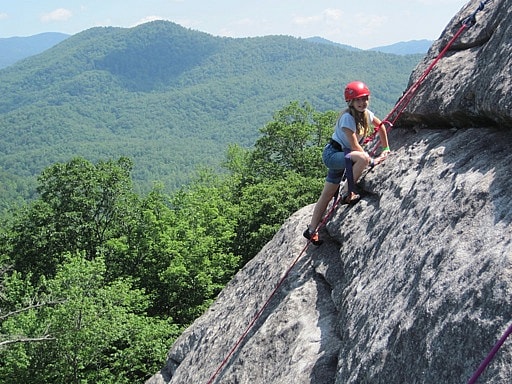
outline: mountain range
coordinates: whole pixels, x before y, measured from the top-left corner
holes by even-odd
[[[431,40],[422,39],[424,40],[415,40],[399,42],[389,45],[384,46],[380,46],[369,49],[369,51],[375,51],[380,52],[400,55],[419,54],[425,54],[428,50],[432,44]],[[360,49],[349,45],[342,44],[336,43],[320,37],[312,37],[305,40],[313,42],[324,44],[334,45],[345,49],[352,50],[360,51]]]
[[[56,32],[47,32],[31,36],[23,37],[18,37],[0,38],[0,69],[8,66],[27,57],[43,52],[71,36],[70,35]],[[390,45],[375,47],[368,50],[401,55],[414,54],[426,54],[433,41],[424,39],[422,40],[415,40],[399,42]],[[351,50],[361,50],[358,48],[348,45],[336,43],[320,37],[312,37],[305,40],[325,44],[331,44]]]
[[[133,177],[142,190],[147,190],[156,182],[161,183],[168,189],[173,190],[187,183],[198,165],[217,168],[224,159],[229,144],[251,147],[259,134],[259,130],[273,118],[273,114],[293,101],[306,102],[319,111],[343,109],[342,88],[352,79],[364,79],[373,91],[371,109],[382,117],[391,109],[406,87],[411,71],[424,55],[396,55],[379,52],[349,49],[330,44],[319,44],[302,39],[284,36],[272,36],[253,38],[223,38],[188,29],[167,21],[155,21],[132,28],[96,27],[66,38],[52,47],[0,70],[0,184],[2,199],[30,197],[34,192],[34,179],[46,166],[81,156],[93,161],[128,156],[134,161]]]

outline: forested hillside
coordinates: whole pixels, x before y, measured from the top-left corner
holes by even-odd
[[[272,118],[273,112],[293,101],[307,102],[320,111],[337,110],[344,104],[340,96],[343,85],[351,79],[364,79],[373,90],[372,109],[381,116],[389,111],[406,86],[409,74],[421,56],[399,56],[375,52],[355,51],[284,36],[239,39],[214,37],[207,34],[186,29],[170,22],[157,21],[129,29],[98,27],[72,36],[49,50],[0,71],[0,178],[2,206],[15,199],[33,198],[35,176],[49,165],[80,156],[92,161],[126,156],[134,160],[133,176],[137,190],[148,191],[154,182],[161,182],[166,190],[173,190],[189,181],[191,174],[198,165],[217,167],[223,159],[228,143],[236,143],[249,148],[253,145],[260,128]]]

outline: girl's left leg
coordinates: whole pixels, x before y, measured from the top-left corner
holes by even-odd
[[[364,170],[369,164],[370,160],[367,154],[357,151],[351,151],[350,154],[350,158],[352,162],[352,168],[354,183],[357,183],[362,174]],[[345,183],[343,190],[344,193],[348,192],[348,183]]]

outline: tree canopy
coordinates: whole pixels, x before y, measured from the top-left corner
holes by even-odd
[[[49,166],[38,177],[38,197],[4,220],[0,230],[0,381],[13,383],[38,382],[64,382],[127,383],[140,382],[159,369],[167,349],[184,328],[204,312],[233,275],[268,242],[285,220],[297,209],[314,201],[323,184],[324,170],[319,160],[321,151],[337,116],[334,112],[317,112],[307,103],[292,102],[274,114],[274,119],[262,127],[254,148],[248,149],[233,144],[225,155],[224,171],[200,168],[190,184],[168,195],[158,184],[149,193],[141,194],[134,190],[131,173],[133,164],[127,157],[94,163],[79,157]]]

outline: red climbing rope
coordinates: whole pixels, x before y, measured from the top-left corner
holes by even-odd
[[[293,268],[302,256],[302,255],[310,244],[308,243],[294,261],[278,283],[264,304],[254,317],[238,340],[234,345],[228,354],[208,381],[207,384],[211,384],[227,363],[243,341],[269,304],[271,300],[274,296],[285,280]]]
[[[309,239],[307,243],[304,247],[300,253],[295,259],[280,280],[264,304],[261,308],[256,314],[240,337],[234,345],[228,354],[218,367],[214,374],[210,378],[206,384],[212,384],[223,368],[228,363],[232,356],[238,348],[250,331],[256,322],[261,316],[264,311],[268,306],[271,300],[275,295],[299,260],[306,251],[311,243]],[[339,196],[333,204],[329,212],[323,220],[321,225],[325,223],[335,209],[339,199]]]
[[[474,384],[477,380],[481,374],[489,364],[502,345],[508,337],[512,332],[512,323],[506,331],[499,340],[494,346],[488,355],[480,365],[468,382],[468,384]]]

